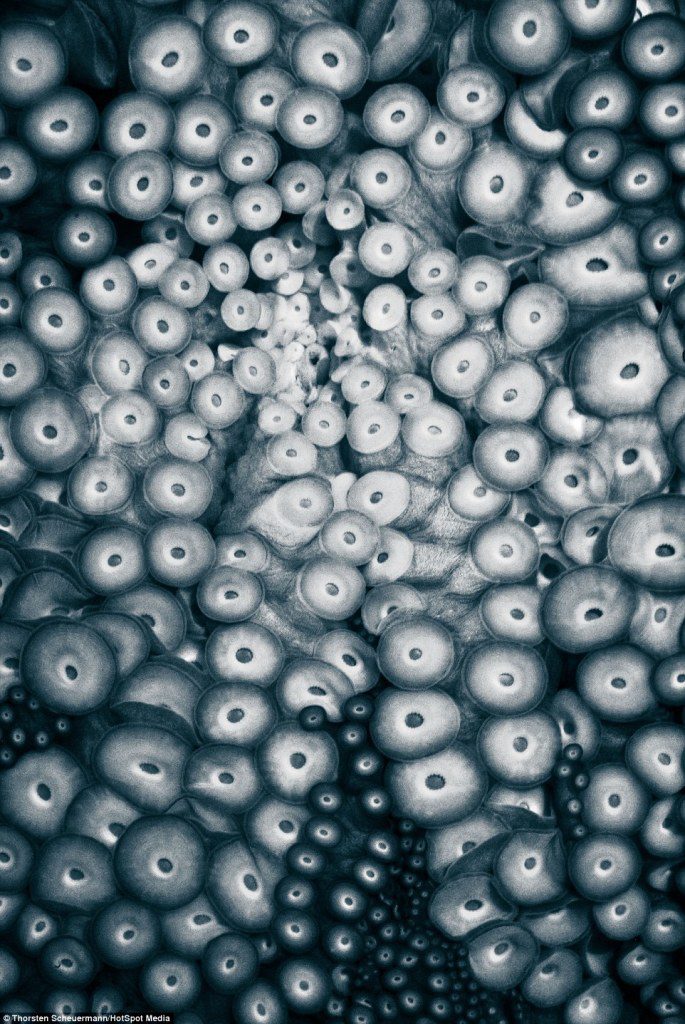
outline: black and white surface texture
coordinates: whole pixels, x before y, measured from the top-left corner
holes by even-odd
[[[4,1022],[158,1015],[185,1024],[685,1024],[685,724],[685,9],[668,0],[7,0],[0,11],[0,1004]]]

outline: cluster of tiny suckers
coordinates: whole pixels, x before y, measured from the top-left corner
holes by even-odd
[[[0,23],[0,1000],[3,1013],[175,1011],[177,1024],[247,1024],[561,1021],[565,1024],[684,1023],[685,843],[685,653],[685,25],[675,0],[184,0],[112,0],[107,4],[56,1]],[[111,47],[129,57],[90,89],[82,69]]]

